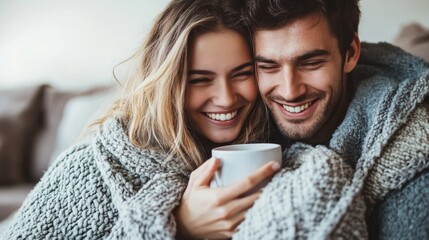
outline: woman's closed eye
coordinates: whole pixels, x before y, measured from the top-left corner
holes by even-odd
[[[191,79],[187,82],[192,85],[198,85],[209,84],[213,81],[210,78],[202,77],[198,78]]]
[[[235,80],[244,80],[249,78],[250,77],[254,76],[254,71],[252,70],[247,70],[249,71],[244,71],[233,74],[232,77]]]

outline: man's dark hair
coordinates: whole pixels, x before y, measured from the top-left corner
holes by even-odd
[[[344,57],[353,39],[355,32],[358,32],[358,26],[360,17],[359,0],[243,0],[243,6],[242,11],[245,22],[249,25],[252,31],[263,30],[277,29],[294,20],[315,13],[320,13],[327,17],[329,25],[333,34],[338,39],[339,49]]]

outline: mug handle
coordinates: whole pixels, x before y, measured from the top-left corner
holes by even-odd
[[[221,162],[219,158],[220,163],[219,161],[219,164],[218,168],[215,172],[214,175],[214,179],[216,186],[217,188],[218,186],[218,188],[222,186],[221,183],[220,177],[219,175],[219,171],[222,166],[222,160]]]

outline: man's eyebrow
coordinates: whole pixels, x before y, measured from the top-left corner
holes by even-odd
[[[330,55],[330,52],[326,50],[320,49],[316,49],[302,55],[292,58],[292,62],[298,62],[303,61],[307,59],[315,57],[320,56]],[[255,61],[257,62],[261,62],[265,63],[274,64],[277,62],[273,60],[259,55],[255,57]]]
[[[295,56],[292,60],[292,62],[300,62],[305,60],[308,59],[315,57],[322,56],[330,55],[330,52],[326,50],[320,49],[316,49],[296,57]]]
[[[266,58],[262,56],[258,55],[259,56],[255,56],[255,60],[256,62],[271,63],[276,63],[274,60]]]

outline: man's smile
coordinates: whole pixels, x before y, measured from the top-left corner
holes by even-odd
[[[283,104],[283,108],[287,111],[291,113],[300,113],[304,111],[309,108],[312,104],[312,102],[308,102],[297,106],[292,106],[285,104]]]

